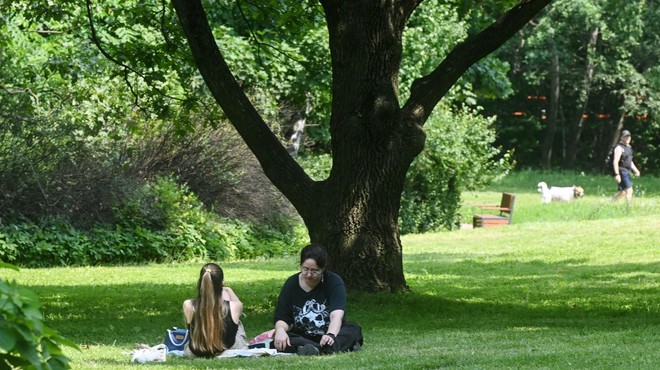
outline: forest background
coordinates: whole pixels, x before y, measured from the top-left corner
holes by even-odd
[[[2,9],[0,91],[0,226],[2,230],[0,256],[4,261],[32,265],[122,263],[144,261],[185,260],[201,257],[219,259],[278,255],[296,249],[305,233],[288,203],[266,179],[258,165],[209,96],[192,61],[171,9],[158,2],[89,2],[87,9],[67,0],[54,4],[14,1]],[[457,228],[461,221],[461,192],[480,188],[513,169],[537,168],[605,173],[604,159],[623,127],[633,132],[636,164],[646,174],[658,173],[658,120],[660,76],[658,67],[659,7],[654,1],[555,1],[503,47],[471,68],[437,107],[426,127],[426,148],[411,167],[402,199],[399,225],[402,234]],[[324,179],[331,165],[328,125],[330,106],[327,37],[319,7],[307,2],[265,13],[263,3],[220,1],[209,16],[226,57],[246,91],[284,143],[314,179]],[[496,18],[507,4],[485,2],[483,7],[471,8],[468,2],[425,2],[415,13],[406,31],[401,87],[409,86],[409,78],[429,71],[457,43]],[[438,53],[430,53],[426,46],[441,37],[448,41]],[[302,21],[312,32],[300,32]]]
[[[18,1],[2,1],[0,32],[0,260],[25,267],[34,267],[241,259],[295,254],[309,237],[294,210],[265,177],[259,165],[212,100],[192,60],[172,9],[158,1],[87,1],[85,8],[75,1]],[[633,132],[636,163],[645,175],[657,173],[660,159],[653,155],[658,147],[660,74],[658,59],[660,8],[658,1],[580,1],[555,1],[502,48],[473,66],[444,98],[425,125],[426,146],[409,171],[401,203],[399,227],[402,234],[455,229],[470,215],[462,214],[462,193],[481,188],[515,170],[534,169],[608,174],[603,161],[623,128]],[[331,166],[329,119],[331,101],[328,38],[319,6],[311,2],[251,2],[218,0],[208,16],[223,53],[249,97],[289,151],[316,181],[326,177]],[[414,77],[429,72],[453,47],[496,19],[512,1],[481,1],[478,8],[469,1],[426,2],[413,14],[404,37],[404,63],[401,67],[402,98]]]
[[[256,161],[212,101],[188,53],[172,10],[158,2],[88,2],[86,8],[65,0],[56,4],[13,1],[2,9],[0,31],[0,136],[0,258],[7,262],[31,266],[180,261],[202,258],[221,259],[280,255],[296,251],[307,235],[291,206],[266,179]],[[583,1],[556,1],[499,50],[471,68],[437,107],[425,128],[427,139],[425,149],[411,167],[402,199],[399,224],[402,234],[455,229],[461,224],[461,192],[478,189],[516,169],[537,168],[606,174],[604,159],[623,128],[633,132],[636,165],[646,174],[657,173],[660,163],[657,156],[660,73],[658,58],[660,7],[657,1]],[[238,71],[237,78],[284,144],[315,180],[324,179],[331,166],[328,120],[330,106],[327,37],[319,7],[310,2],[273,8],[271,3],[220,1],[209,16],[228,62]],[[495,19],[506,6],[486,1],[482,7],[470,7],[468,2],[425,2],[412,17],[405,36],[404,63],[401,67],[402,88],[411,84],[406,80],[428,71],[456,44]],[[440,37],[447,41],[438,54],[428,53],[427,45]],[[304,21],[312,33],[291,24]]]

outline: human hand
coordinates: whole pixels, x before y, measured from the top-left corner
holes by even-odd
[[[288,347],[290,346],[290,340],[288,335],[285,330],[284,330],[280,328],[276,329],[275,334],[273,338],[275,346],[275,348],[279,351],[283,351]]]
[[[332,346],[334,343],[336,338],[334,334],[329,333],[322,336],[320,342],[318,343],[322,346]]]

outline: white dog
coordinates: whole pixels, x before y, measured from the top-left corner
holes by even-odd
[[[547,184],[544,182],[538,182],[538,190],[541,194],[541,200],[543,204],[547,204],[553,201],[571,201],[576,198],[584,196],[584,192],[583,188],[579,186],[563,187],[552,187],[548,188]]]

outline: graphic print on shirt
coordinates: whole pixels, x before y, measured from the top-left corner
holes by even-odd
[[[324,334],[329,324],[329,314],[324,303],[319,303],[314,299],[313,299],[306,302],[303,308],[300,308],[294,305],[293,307],[294,311],[294,325],[298,330],[306,335],[315,336],[320,336]]]

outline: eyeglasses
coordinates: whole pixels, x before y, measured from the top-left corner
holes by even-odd
[[[301,267],[301,272],[304,274],[310,274],[314,276],[317,276],[321,274],[322,273],[322,269],[312,269],[305,267]]]

